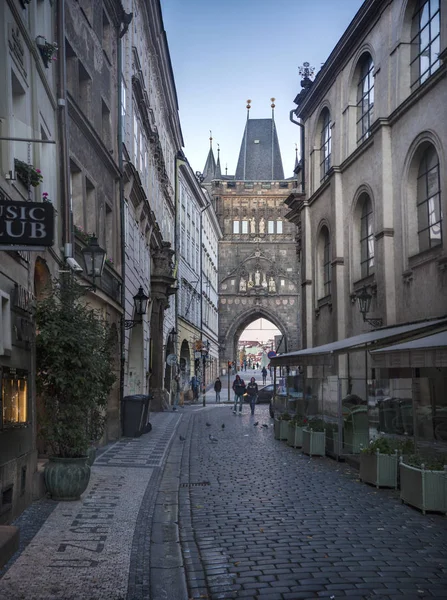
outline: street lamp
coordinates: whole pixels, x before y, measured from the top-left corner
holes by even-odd
[[[134,303],[135,313],[139,318],[132,320],[125,320],[124,324],[126,329],[132,328],[136,325],[142,323],[142,316],[146,313],[149,297],[145,295],[142,287],[140,286],[137,294],[133,297]]]
[[[89,239],[88,244],[81,250],[84,262],[86,275],[93,278],[93,290],[95,290],[95,278],[101,278],[106,258],[106,251],[99,246],[97,237],[93,234]]]
[[[364,285],[359,292],[358,291],[356,295],[359,305],[359,309],[363,317],[363,321],[369,323],[374,327],[378,327],[382,326],[383,322],[381,318],[367,318],[366,315],[370,310],[372,296]]]

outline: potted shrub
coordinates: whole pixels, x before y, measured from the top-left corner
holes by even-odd
[[[306,426],[303,430],[302,448],[302,452],[309,455],[325,456],[325,422],[321,419],[314,418],[308,420]]]
[[[393,438],[383,437],[379,437],[369,443],[368,447],[362,449],[360,455],[360,472],[359,476],[360,480],[378,487],[392,487],[397,489],[398,485],[398,456],[404,453],[408,453],[413,451],[413,445],[412,441],[408,440],[403,443],[399,440]]]
[[[440,455],[426,456],[415,454],[405,458],[401,457],[399,467],[401,492],[400,496],[402,501],[421,510],[424,515],[426,511],[441,512],[447,515],[447,455]]]
[[[302,435],[303,429],[307,422],[307,418],[303,416],[297,415],[289,422],[288,429],[288,439],[287,444],[295,448],[302,446]]]
[[[67,275],[55,285],[47,296],[36,305],[36,380],[37,390],[42,402],[42,410],[39,419],[40,435],[52,453],[45,469],[45,481],[49,492],[55,500],[76,500],[87,487],[90,475],[90,468],[86,463],[89,447],[100,439],[103,434],[107,397],[115,380],[113,369],[114,340],[110,329],[97,312],[82,301],[83,288],[76,283],[72,275]]]

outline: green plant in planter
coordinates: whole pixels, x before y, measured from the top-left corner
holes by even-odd
[[[395,438],[387,437],[378,437],[370,442],[367,448],[362,448],[361,453],[366,454],[375,455],[378,450],[380,454],[393,455],[396,451],[400,454],[409,454],[414,452],[414,445],[412,440],[405,440],[403,441]]]
[[[43,404],[43,410],[40,416],[40,434],[55,456],[66,458],[84,457],[92,441],[98,441],[103,434],[107,399],[115,379],[113,371],[113,358],[114,342],[111,330],[94,309],[82,302],[83,288],[76,283],[72,275],[68,274],[54,284],[50,294],[37,304],[36,317],[36,385]]]
[[[292,419],[291,415],[287,412],[286,412],[281,415],[280,415],[279,419],[283,421],[290,421]]]
[[[443,454],[439,453],[435,454],[425,454],[427,455],[416,453],[418,454],[412,454],[406,457],[405,462],[407,465],[421,469],[423,464],[426,470],[441,471],[444,469],[444,465],[447,465],[447,454]]]
[[[17,177],[26,187],[31,186],[36,187],[43,181],[43,177],[41,171],[33,166],[22,161],[18,159],[14,159],[14,164],[15,172]]]
[[[317,418],[310,418],[306,424],[306,428],[316,432],[321,432],[325,431],[326,427],[327,424],[321,419]]]

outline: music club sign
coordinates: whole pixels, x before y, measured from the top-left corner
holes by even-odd
[[[52,204],[48,202],[36,202],[14,201],[7,200],[0,196],[0,250],[2,245],[33,246],[45,247],[52,246],[54,242],[54,208]]]

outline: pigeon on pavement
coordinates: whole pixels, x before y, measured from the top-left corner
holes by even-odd
[[[209,427],[211,426],[211,424],[207,422],[206,421],[206,426]]]
[[[253,424],[255,427],[258,426],[259,422],[258,421]]]
[[[180,442],[181,440],[182,442],[186,440],[186,438],[181,435],[179,435]]]
[[[268,428],[268,424],[264,424],[266,423],[262,424],[263,429],[264,428]]]
[[[222,424],[221,426],[222,430],[225,429],[225,424]]]
[[[209,438],[210,442],[215,443],[219,442],[218,441],[218,439],[213,436],[210,434],[209,433]]]

